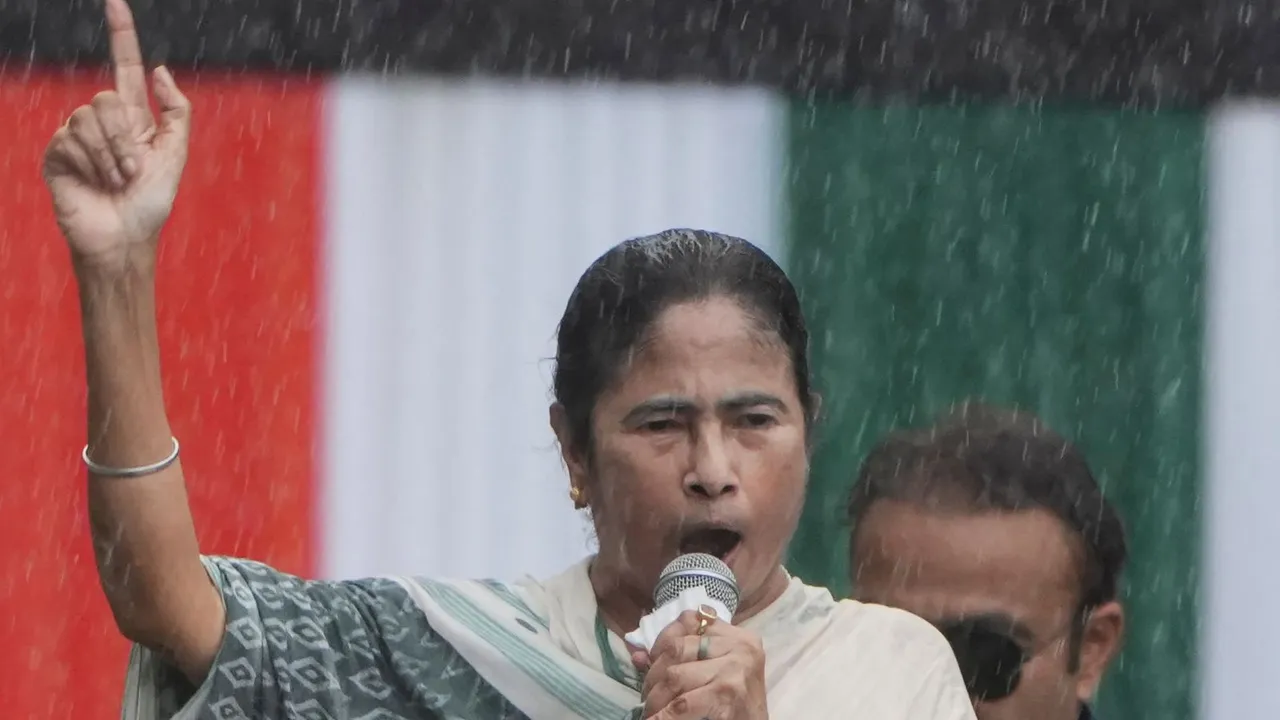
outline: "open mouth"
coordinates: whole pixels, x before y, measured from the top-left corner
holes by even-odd
[[[705,527],[692,530],[684,535],[679,547],[680,554],[693,553],[707,553],[724,561],[738,546],[742,540],[742,535],[736,531],[725,528],[713,527]]]

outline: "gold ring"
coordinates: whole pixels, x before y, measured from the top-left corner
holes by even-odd
[[[711,638],[702,635],[699,640],[697,652],[697,660],[702,661],[707,660],[709,656],[709,645]]]
[[[702,605],[697,609],[698,619],[698,626],[695,634],[700,636],[704,634],[708,626],[713,622],[719,618],[715,609],[707,605]]]

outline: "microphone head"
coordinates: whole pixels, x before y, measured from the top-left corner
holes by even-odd
[[[701,586],[709,597],[723,603],[731,616],[735,614],[740,600],[739,590],[732,570],[722,561],[713,555],[702,553],[689,553],[680,555],[670,562],[662,572],[655,587],[654,594],[655,607],[661,607],[674,600],[684,591],[691,588]]]

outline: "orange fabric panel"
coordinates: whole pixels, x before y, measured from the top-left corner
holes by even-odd
[[[179,439],[200,537],[206,552],[252,556],[291,572],[308,573],[314,566],[314,458],[318,377],[317,279],[322,237],[320,103],[324,83],[265,77],[204,75],[177,77],[195,106],[193,148],[174,216],[163,238],[160,265],[160,330],[168,406]],[[77,457],[85,439],[83,364],[74,284],[39,173],[39,158],[50,135],[75,106],[86,102],[109,81],[101,73],[36,74],[8,71],[0,76],[0,272],[0,562],[0,714],[7,718],[117,718],[128,648],[115,629],[97,583],[85,511],[85,475]]]

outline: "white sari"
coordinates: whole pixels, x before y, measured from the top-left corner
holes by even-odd
[[[641,717],[640,681],[621,637],[604,630],[584,562],[549,580],[512,583],[395,578],[356,585],[358,592],[333,601],[329,593],[345,584],[303,582],[243,561],[208,559],[210,571],[228,606],[228,638],[206,682],[166,708],[163,698],[175,688],[150,652],[137,648],[131,661],[123,718],[127,720],[210,717],[422,717],[527,717],[533,720],[622,720]],[[761,636],[765,651],[767,693],[771,718],[842,718],[876,720],[970,720],[974,715],[956,663],[944,638],[926,622],[901,611],[849,601],[836,602],[827,591],[793,579],[781,598],[741,625]],[[461,697],[456,682],[446,693],[429,688],[432,673],[460,675],[473,672],[513,710],[485,710]],[[373,674],[386,686],[407,687],[406,700],[365,691]],[[432,663],[445,647],[464,661]],[[386,657],[356,663],[372,647]],[[425,631],[443,642],[414,640]],[[372,634],[376,643],[357,639]]]

